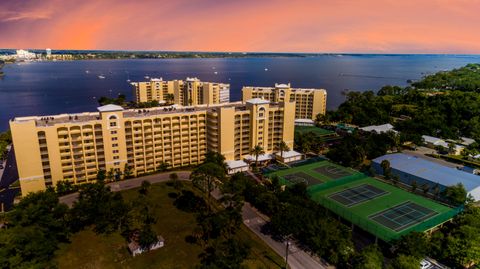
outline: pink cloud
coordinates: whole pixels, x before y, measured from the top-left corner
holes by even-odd
[[[421,1],[367,0],[363,1],[345,0],[300,0],[296,1],[278,0],[252,1],[174,0],[155,1],[85,0],[58,1],[54,0],[20,2],[12,0],[3,0],[0,5],[4,19],[0,21],[0,47],[50,47],[58,49],[110,49],[155,50],[222,51],[273,51],[326,52],[458,53],[480,53],[480,36],[476,34],[480,25],[480,17],[476,14],[480,7],[480,0],[427,0]]]

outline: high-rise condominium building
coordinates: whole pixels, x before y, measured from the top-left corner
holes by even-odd
[[[230,85],[228,84],[211,82],[203,82],[196,78],[186,78],[186,80],[178,80],[166,81],[161,78],[153,78],[149,81],[143,82],[132,82],[134,89],[134,95],[137,102],[164,101],[186,106],[192,106],[204,104],[219,104],[229,102],[230,96]]]
[[[275,87],[243,87],[242,92],[242,100],[245,101],[254,98],[260,98],[274,102],[284,102],[282,101],[296,102],[295,115],[295,119],[308,119],[315,120],[316,114],[325,114],[326,110],[327,91],[323,89],[315,89],[291,88],[290,84],[275,84]]]
[[[9,121],[13,139],[22,194],[42,190],[49,186],[55,186],[59,181],[66,180],[76,184],[95,181],[99,170],[104,170],[117,177],[126,172],[135,176],[154,171],[162,164],[175,167],[197,164],[203,161],[208,150],[223,154],[227,161],[240,160],[248,156],[255,145],[261,145],[266,153],[274,153],[281,141],[285,141],[289,147],[293,148],[295,102],[271,103],[261,99],[253,99],[243,103],[231,103],[219,105],[205,105],[194,107],[182,107],[177,105],[139,110],[124,110],[121,106],[109,105],[99,107],[97,112],[48,116],[19,117]]]

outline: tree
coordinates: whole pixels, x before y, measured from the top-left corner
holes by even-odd
[[[381,162],[381,166],[383,170],[383,173],[386,179],[390,179],[390,172],[391,174],[390,162],[388,160],[384,160]]]
[[[130,166],[126,163],[124,167],[124,172],[123,170],[124,178],[127,179],[128,179],[132,177],[133,175],[132,167]]]
[[[414,194],[415,193],[418,187],[418,184],[416,180],[412,180],[411,183],[411,190]]]
[[[180,183],[179,178],[177,174],[175,173],[170,173],[169,178],[172,182],[173,183],[173,187],[178,190],[179,189],[181,188],[181,181]]]
[[[434,198],[437,199],[439,198],[441,192],[440,187],[438,183],[436,183],[433,189]]]
[[[227,167],[225,162],[225,158],[222,154],[215,152],[211,151],[207,151],[207,153],[205,157],[204,163],[214,163],[223,168],[224,168],[225,171],[227,171]]]
[[[225,170],[217,164],[213,163],[206,163],[199,166],[191,172],[190,178],[193,184],[199,188],[205,193],[206,197],[207,204],[209,205],[211,193],[215,188],[225,177]],[[210,206],[207,207],[210,209]]]
[[[428,254],[429,246],[428,241],[424,233],[418,232],[411,232],[408,234],[403,236],[394,244],[397,254],[402,254],[408,256],[413,256],[419,258],[419,259],[424,257]]]
[[[286,143],[285,141],[281,141],[278,146],[278,148],[279,148],[282,159],[283,159],[283,152],[285,151],[289,151],[290,149]]]
[[[264,150],[260,145],[256,145],[251,151],[251,152],[255,157],[255,167],[258,167],[258,157],[266,152]]]
[[[241,241],[232,239],[230,239],[223,241],[216,241],[211,245],[206,248],[204,252],[199,255],[200,256],[201,264],[200,268],[227,268],[236,269],[245,268],[242,266],[243,260],[247,258],[250,252],[250,246],[246,244]]]
[[[149,250],[153,244],[154,244],[158,241],[157,234],[152,230],[151,225],[145,224],[147,225],[143,225],[143,226],[138,233],[138,243],[141,248],[147,250]]]
[[[430,190],[430,185],[427,183],[426,183],[422,185],[422,188],[421,186],[424,195],[427,195]]]
[[[143,181],[142,181],[139,191],[140,194],[144,196],[148,195],[149,192],[151,187],[151,183],[149,181],[145,180]]]
[[[467,200],[467,192],[464,187],[462,183],[458,183],[457,185],[449,186],[445,189],[443,195],[444,193],[445,198],[453,205],[460,205],[464,204]]]
[[[68,241],[69,232],[67,216],[68,208],[65,204],[60,204],[56,193],[50,190],[27,194],[6,217],[6,226],[0,230],[0,268],[54,268],[53,261],[54,253],[57,248],[59,243]]]
[[[353,262],[353,268],[358,269],[382,269],[383,262],[384,258],[382,253],[377,245],[371,245],[367,247],[366,247],[359,253],[354,257]]]
[[[394,259],[390,267],[392,269],[418,269],[420,266],[420,259],[416,257],[412,256],[407,256],[402,254],[398,256],[398,257]]]
[[[448,144],[448,150],[449,154],[454,154],[456,153],[455,148],[456,150],[456,145],[454,143],[450,142]]]
[[[97,180],[102,181],[104,181],[106,178],[106,171],[101,169],[97,171]]]
[[[115,177],[115,172],[113,168],[109,168],[111,169],[107,172],[106,177],[108,180],[109,181],[113,181]]]
[[[157,171],[162,172],[167,171],[169,167],[169,164],[165,162],[162,162],[158,165],[157,170]]]
[[[127,229],[130,221],[128,215],[130,208],[124,201],[120,193],[112,193],[109,187],[100,181],[96,183],[83,185],[79,193],[79,197],[70,211],[70,224],[73,231],[78,231],[87,226],[94,225],[94,230],[98,233],[109,233],[114,231],[118,231],[122,232]]]

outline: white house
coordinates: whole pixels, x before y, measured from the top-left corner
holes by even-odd
[[[303,156],[304,155],[300,153],[293,150],[289,150],[291,151],[284,151],[283,154],[280,152],[275,153],[275,156],[277,160],[284,163],[288,163],[296,161],[301,160]]]
[[[233,161],[228,161],[226,162],[228,173],[229,175],[234,174],[238,172],[243,172],[248,171],[249,167],[249,165],[245,162],[242,160],[235,160]]]
[[[163,247],[164,247],[165,240],[164,239],[162,236],[157,236],[158,241],[151,246],[147,249],[145,248],[141,248],[136,239],[132,239],[132,240],[128,245],[128,247],[132,255],[134,256],[153,250]]]
[[[368,126],[360,128],[358,129],[368,132],[376,132],[377,134],[384,133],[391,131],[395,133],[397,133],[397,131],[395,131],[393,126],[391,124],[387,123],[387,124],[380,125],[376,125]]]
[[[434,148],[437,146],[441,146],[447,149],[449,149],[449,143],[444,140],[440,138],[424,135],[422,137],[427,147]],[[465,147],[454,143],[454,154],[457,155],[461,154]]]

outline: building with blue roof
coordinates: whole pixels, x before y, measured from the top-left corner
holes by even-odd
[[[372,160],[372,166],[378,174],[383,174],[383,170],[380,163],[384,160],[388,160],[390,164],[392,174],[399,176],[401,182],[411,185],[414,180],[419,186],[426,184],[430,185],[430,193],[438,185],[442,192],[447,187],[462,183],[466,190],[476,201],[480,200],[480,176],[468,173],[464,171],[449,167],[414,156],[402,153],[395,153],[382,156]]]

